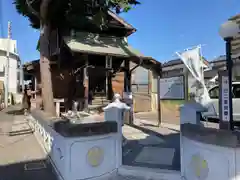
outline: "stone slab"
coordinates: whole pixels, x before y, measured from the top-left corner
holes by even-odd
[[[31,128],[28,123],[29,122],[22,120],[24,121],[14,121],[14,123],[12,125],[11,131],[19,131],[26,130],[30,130]]]
[[[144,147],[137,157],[136,156],[135,162],[139,163],[143,163],[159,165],[165,165],[170,166],[173,164],[173,160],[175,152],[175,150],[174,148],[170,148],[152,147]]]
[[[122,129],[123,133],[123,134],[127,134],[140,133],[144,133],[142,131],[132,127],[125,125],[124,125]]]
[[[132,133],[130,134],[124,134],[124,137],[128,140],[138,140],[145,139],[149,137],[149,135],[144,133]]]
[[[144,145],[157,145],[161,144],[165,142],[164,140],[156,136],[152,135],[148,136],[147,138],[139,140],[139,142],[138,140],[139,144]]]
[[[124,137],[129,141],[133,140],[138,141],[139,144],[144,145],[155,145],[160,144],[166,142],[163,139],[154,135],[152,135],[141,132],[142,133],[134,133],[124,134]]]

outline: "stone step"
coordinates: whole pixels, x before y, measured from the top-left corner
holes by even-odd
[[[34,133],[34,131],[30,126],[26,120],[16,121],[16,119],[12,125],[11,131],[7,134],[10,136],[14,136],[21,135],[30,134]]]
[[[102,101],[107,100],[108,102],[107,98],[101,98],[99,97],[95,98],[94,96],[93,100],[101,100]]]
[[[95,97],[92,101],[92,105],[98,105],[109,104],[110,101],[108,100],[104,97],[105,98],[98,97],[96,99]]]
[[[92,104],[100,104],[98,105],[103,104],[109,104],[109,101],[92,101]]]
[[[34,132],[35,131],[31,128],[29,129],[22,130],[16,131],[11,131],[9,132],[9,136],[16,136],[20,135],[33,134]]]

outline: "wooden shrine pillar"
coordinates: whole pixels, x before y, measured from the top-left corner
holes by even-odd
[[[108,100],[111,100],[112,98],[112,91],[111,78],[110,73],[107,69],[106,73],[106,87],[105,85],[106,89],[106,95]],[[108,69],[111,69],[112,67],[112,57],[110,56],[106,56],[106,60],[105,67]]]
[[[124,64],[124,71],[125,69],[124,76],[124,92],[131,92],[131,80],[130,65],[130,61],[129,59],[125,59]]]

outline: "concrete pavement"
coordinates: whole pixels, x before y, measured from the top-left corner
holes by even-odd
[[[53,172],[52,166],[47,159],[47,156],[38,143],[34,135],[28,131],[23,131],[29,129],[28,123],[26,121],[23,115],[18,111],[19,107],[12,107],[0,112],[0,175],[1,179],[8,180],[44,180],[57,180],[56,176]],[[135,180],[154,179],[152,174],[149,178],[143,177],[135,176],[139,170],[131,169],[122,167],[121,173],[111,177],[107,180]],[[149,150],[150,149],[146,149],[143,153],[132,155],[135,156],[139,156],[136,159],[136,163],[142,164],[141,160],[145,158],[145,161],[149,161],[149,159],[145,157]],[[163,141],[155,138],[157,137],[151,137],[150,140],[153,144],[156,140],[159,144]],[[125,159],[124,162],[126,162],[126,157],[132,157],[131,153],[126,153],[127,149],[124,149],[124,155]],[[143,140],[139,142],[139,146],[144,146],[149,142],[143,139]],[[9,132],[23,132],[27,133],[16,133],[12,136],[9,136]],[[126,147],[132,146],[132,142],[127,141]],[[142,134],[132,138],[139,138],[139,136],[143,137],[148,135],[140,133]],[[127,129],[133,133],[137,130],[132,129]],[[137,146],[136,146],[134,151],[136,150]],[[149,164],[147,162],[145,165]],[[144,171],[149,171],[145,169]],[[157,166],[156,164],[153,166]]]
[[[167,125],[159,127],[155,127],[154,125],[150,125],[150,121],[147,126],[145,121],[143,125],[140,120],[135,119],[134,125],[136,126],[132,127],[125,125],[123,128],[123,134],[126,140],[125,145],[123,148],[123,164],[130,166],[136,166],[152,168],[164,169],[169,170],[180,170],[180,138],[178,128],[175,124],[175,126],[166,127]]]
[[[138,119],[145,120],[146,120],[155,124],[156,125],[157,125],[159,120],[158,117],[158,112],[156,111],[152,111],[148,112],[139,112],[134,114],[134,117]],[[169,113],[165,113],[161,115],[161,122],[164,123],[178,125],[180,124],[180,117],[173,115]]]
[[[11,107],[6,110],[0,112],[0,125],[1,129],[0,142],[0,175],[1,179],[8,180],[43,180],[58,180],[53,172],[50,164],[48,163],[46,155],[42,150],[35,138],[33,134],[28,132],[26,133],[15,134],[14,136],[9,136],[9,132],[13,131],[15,132],[20,130],[20,132],[24,132],[24,130],[29,129],[29,127],[23,116],[18,112],[19,106],[15,107]]]

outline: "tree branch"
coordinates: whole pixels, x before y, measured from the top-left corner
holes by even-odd
[[[51,1],[52,0],[42,0],[42,2],[40,8],[40,15],[41,19],[43,22],[41,23],[46,23],[47,21],[48,7]]]
[[[29,0],[26,0],[26,2],[30,11],[31,11],[31,13],[38,17],[40,19],[41,18],[39,13],[35,10],[34,9],[31,4],[32,4],[33,0],[31,3]]]

